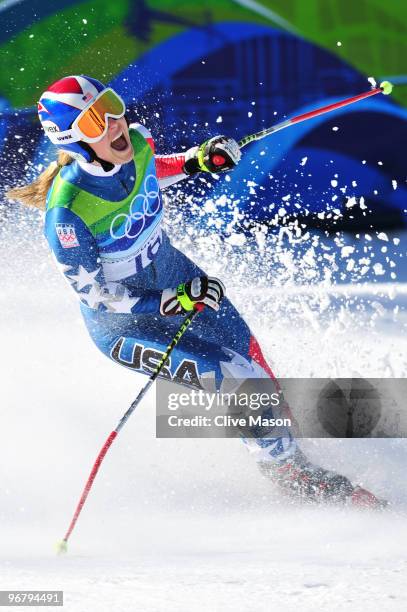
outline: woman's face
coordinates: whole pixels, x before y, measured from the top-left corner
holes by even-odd
[[[129,133],[127,123],[125,118],[115,119],[108,117],[108,129],[106,134],[101,141],[94,143],[90,143],[91,147],[100,158],[114,164],[123,164],[128,162],[132,159],[134,154],[132,145],[130,141]]]

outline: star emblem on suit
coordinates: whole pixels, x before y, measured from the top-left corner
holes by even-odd
[[[129,289],[125,288],[122,295],[120,299],[114,299],[104,303],[109,310],[115,313],[130,313],[134,305],[138,302],[140,298],[133,298],[129,296],[128,290]]]
[[[106,300],[106,296],[98,283],[93,283],[90,290],[87,294],[83,293],[79,294],[81,301],[85,302],[91,309],[96,309],[98,305]]]
[[[89,285],[93,285],[95,283],[95,279],[98,274],[101,268],[99,267],[93,271],[88,272],[82,265],[79,265],[78,271],[77,275],[70,274],[66,274],[71,280],[77,284],[77,290],[79,291]]]

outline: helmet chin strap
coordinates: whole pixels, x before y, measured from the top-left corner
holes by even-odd
[[[97,161],[101,166],[104,171],[107,172],[111,171],[114,167],[114,164],[105,160],[104,160],[98,156],[89,144],[82,141],[78,143],[88,154],[90,158],[90,162],[93,163],[91,162]]]

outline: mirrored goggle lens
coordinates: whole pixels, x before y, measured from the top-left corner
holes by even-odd
[[[125,107],[121,99],[111,90],[107,90],[88,108],[78,120],[76,124],[84,137],[91,138],[97,138],[102,136],[107,128],[106,115],[110,115],[116,118],[123,116],[125,112]]]

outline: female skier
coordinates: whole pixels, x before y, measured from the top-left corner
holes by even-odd
[[[223,381],[233,378],[240,381],[273,376],[250,329],[228,299],[222,281],[209,276],[173,246],[162,228],[163,208],[160,190],[189,176],[201,172],[220,172],[230,170],[238,163],[241,155],[237,142],[225,136],[216,136],[182,154],[155,156],[153,140],[148,130],[140,124],[127,125],[124,100],[114,91],[93,78],[83,75],[65,77],[52,84],[41,96],[38,106],[39,117],[46,135],[60,150],[57,162],[53,162],[32,184],[9,191],[8,197],[45,210],[45,235],[59,267],[79,299],[81,311],[91,338],[102,352],[118,363],[140,372],[149,373],[176,332],[185,313],[192,310],[198,302],[206,305],[173,353],[164,373],[178,383],[206,386],[209,378],[219,390]],[[285,435],[246,439],[246,443],[264,473],[289,494],[303,499],[375,506],[381,503],[376,497],[342,476],[315,466],[301,452],[289,431]]]

